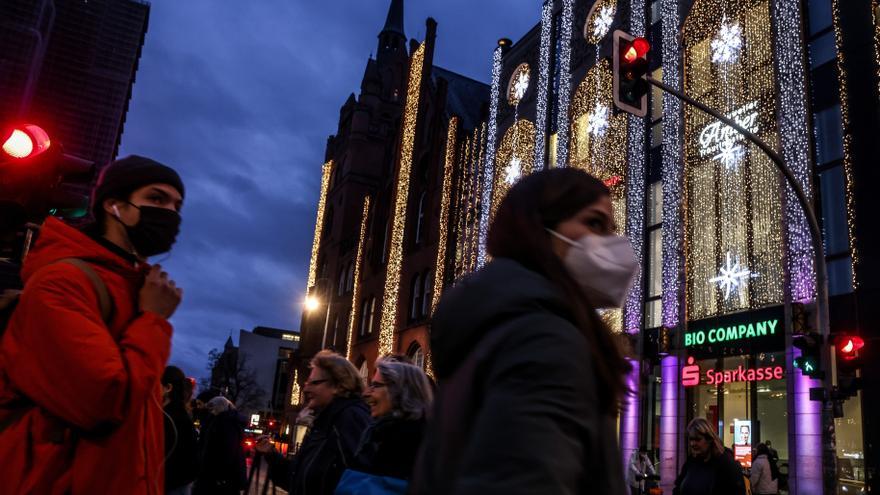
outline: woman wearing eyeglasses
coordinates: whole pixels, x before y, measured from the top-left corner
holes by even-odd
[[[371,474],[407,480],[411,478],[414,464],[426,425],[426,415],[433,397],[432,391],[427,377],[420,367],[393,359],[379,359],[375,373],[364,394],[364,398],[370,410],[373,421],[365,432],[355,455],[354,469]]]
[[[345,469],[350,466],[358,443],[370,420],[370,413],[362,398],[364,386],[362,378],[352,363],[338,354],[326,350],[318,353],[312,360],[310,374],[303,390],[306,406],[316,414],[311,427],[295,457],[289,462],[274,450],[268,439],[262,439],[255,448],[266,455],[270,465],[270,475],[277,485],[289,487],[288,492],[292,495],[332,495]]]
[[[488,234],[487,249],[492,258],[481,270],[461,281],[444,296],[432,320],[431,346],[438,387],[434,408],[419,459],[411,493],[431,495],[498,494],[584,494],[623,495],[626,491],[616,433],[616,420],[620,401],[627,389],[624,377],[630,368],[614,337],[597,312],[598,308],[620,307],[638,268],[629,240],[617,235],[609,189],[600,180],[575,168],[557,168],[534,173],[515,183],[499,206]]]
[[[704,418],[695,418],[687,426],[688,443],[690,456],[682,467],[676,480],[673,495],[746,495],[745,484],[741,466],[734,458],[733,452],[724,447],[713,426]]]

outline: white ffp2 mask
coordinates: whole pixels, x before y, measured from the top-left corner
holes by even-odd
[[[621,307],[637,272],[638,266],[632,246],[626,237],[615,235],[602,236],[598,235],[586,235],[576,241],[547,228],[552,235],[572,246],[564,257],[563,262],[569,273],[587,294],[598,308],[617,308]]]

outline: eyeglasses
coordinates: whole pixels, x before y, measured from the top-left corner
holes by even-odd
[[[329,381],[329,379],[318,379],[316,380],[310,380],[305,382],[306,387],[307,386],[315,386]]]
[[[382,388],[387,386],[387,384],[381,382],[371,381],[368,386],[369,388],[374,389]]]

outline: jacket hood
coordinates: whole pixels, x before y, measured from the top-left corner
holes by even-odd
[[[110,270],[135,279],[139,275],[139,270],[121,257],[115,254],[81,231],[53,217],[49,217],[44,223],[40,230],[39,236],[33,248],[27,257],[22,270],[22,277],[25,282],[37,271],[45,266],[66,258],[77,258],[98,265],[106,267]]]
[[[445,377],[453,373],[483,337],[501,322],[525,314],[545,312],[571,320],[568,304],[560,290],[545,277],[510,259],[497,258],[475,273],[463,279],[453,288],[444,294],[432,321],[431,332],[431,347],[435,370],[439,377]]]

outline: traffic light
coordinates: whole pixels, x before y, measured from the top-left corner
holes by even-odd
[[[821,348],[823,340],[822,336],[814,333],[807,334],[793,335],[793,345],[802,350],[802,355],[794,359],[794,366],[802,371],[803,375],[816,379],[824,379],[825,373],[821,368]]]
[[[837,377],[837,389],[840,400],[845,400],[856,395],[858,391],[862,388],[862,379],[859,375],[859,370],[861,367],[861,361],[860,350],[865,347],[865,342],[863,338],[857,335],[843,334],[845,335],[839,335],[834,338]]]
[[[42,127],[32,124],[20,124],[5,127],[5,132],[0,133],[2,144],[0,156],[0,199],[14,202],[23,206],[31,219],[38,222],[48,214],[74,218],[87,214],[89,187],[94,176],[94,163],[65,153],[60,142],[54,141]]]
[[[647,113],[647,96],[649,85],[644,76],[648,73],[649,65],[647,57],[650,50],[650,44],[645,38],[633,36],[621,30],[616,30],[613,35],[613,98],[615,106],[621,110],[643,118]]]

